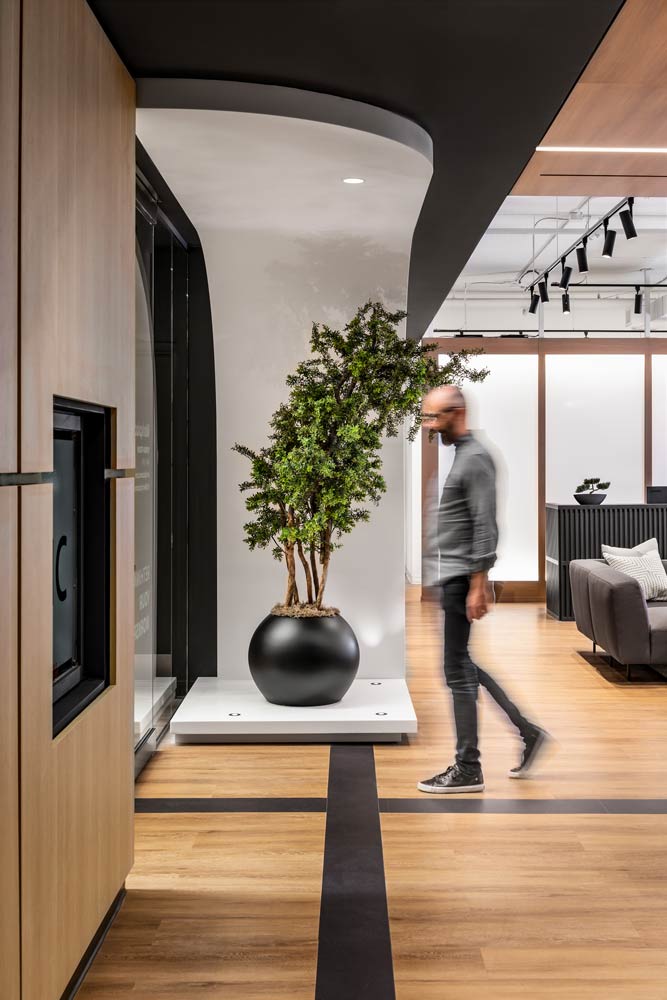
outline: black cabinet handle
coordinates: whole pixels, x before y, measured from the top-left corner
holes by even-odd
[[[67,589],[62,589],[60,585],[60,578],[59,574],[60,562],[60,558],[62,550],[67,544],[67,538],[64,534],[59,540],[56,553],[55,568],[55,579],[57,596],[62,603],[67,599]]]

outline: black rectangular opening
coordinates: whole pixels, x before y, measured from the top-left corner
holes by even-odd
[[[110,463],[110,412],[103,407],[56,398],[54,405],[53,614],[53,736],[57,735],[110,684],[109,636],[110,616],[110,531],[109,484],[105,473]]]

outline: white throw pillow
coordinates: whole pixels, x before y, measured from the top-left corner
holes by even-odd
[[[607,554],[617,556],[642,556],[651,551],[659,552],[659,547],[656,537],[643,542],[632,548],[625,548],[609,546],[604,544],[601,545],[602,555],[605,559]]]
[[[608,565],[620,572],[637,580],[646,600],[667,599],[667,576],[658,552],[652,550],[642,556],[616,556],[605,553],[605,560]]]

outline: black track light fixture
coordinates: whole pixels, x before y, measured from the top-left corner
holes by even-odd
[[[549,301],[548,286],[548,271],[543,279],[538,284],[539,295],[542,302],[544,303]]]
[[[639,315],[643,312],[643,296],[639,286],[635,286],[634,307],[634,314]]]
[[[633,219],[633,210],[634,198],[629,197],[627,201],[627,208],[619,212],[619,217],[621,221],[626,238],[629,240],[637,238],[637,233]]]
[[[561,277],[559,284],[561,288],[567,289],[569,285],[570,279],[572,272],[572,267],[566,266],[565,262],[566,258],[562,256],[561,261],[562,272]]]
[[[531,298],[529,308],[529,314],[536,314],[540,300],[540,296],[534,291],[534,286],[530,287]]]
[[[587,258],[587,238],[583,237],[582,246],[576,248],[577,263],[579,274],[588,273],[589,270]]]
[[[571,311],[570,306],[570,299],[569,294],[570,293],[566,292],[562,294],[562,310],[563,314],[567,314],[569,315]]]
[[[609,219],[605,219],[603,224],[605,233],[604,244],[602,252],[602,257],[608,258],[612,258],[616,236],[616,231],[608,228]]]

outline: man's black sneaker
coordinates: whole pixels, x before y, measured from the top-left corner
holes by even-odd
[[[420,781],[417,786],[420,791],[439,794],[450,793],[480,792],[484,790],[484,782],[481,770],[471,774],[462,772],[456,764],[447,768],[444,772],[424,781]]]
[[[524,748],[520,763],[517,767],[511,769],[508,773],[509,778],[524,778],[532,767],[541,751],[550,737],[546,731],[536,726],[532,726],[526,735],[523,736],[524,744]]]

